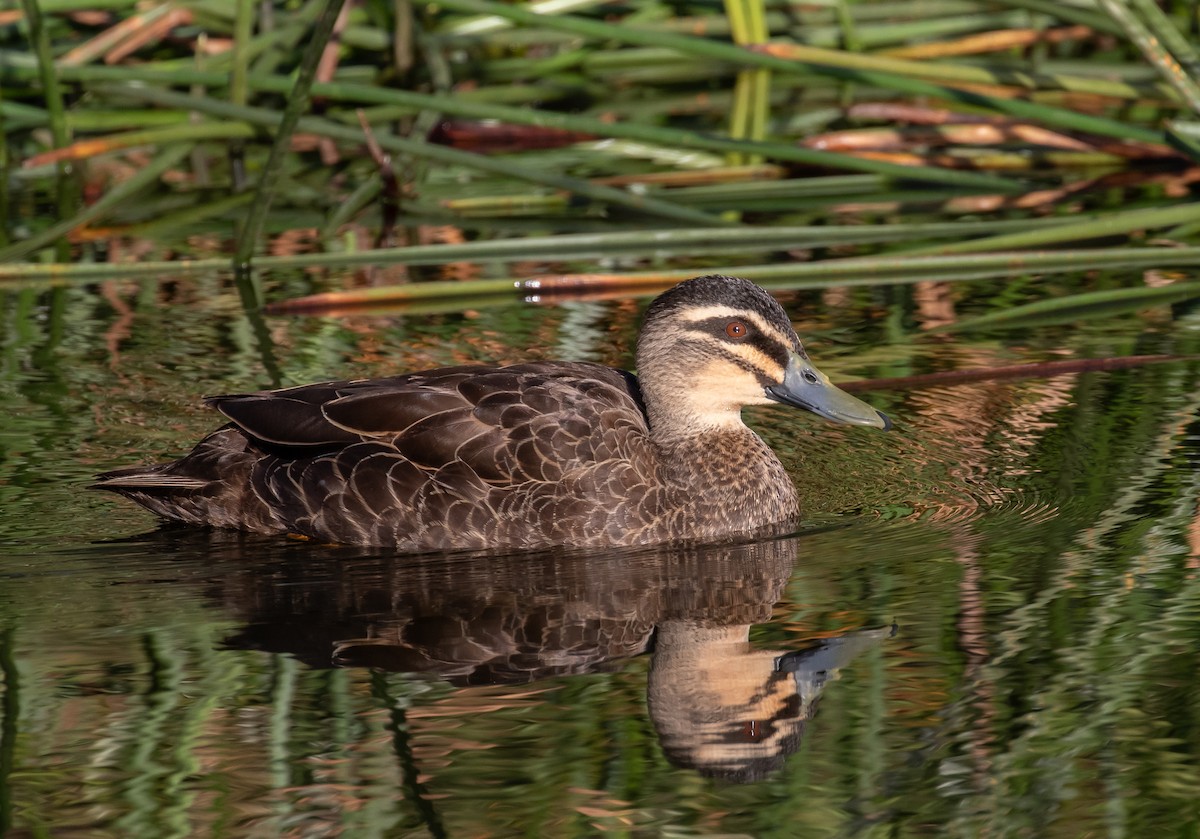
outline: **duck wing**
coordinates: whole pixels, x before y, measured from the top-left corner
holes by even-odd
[[[103,474],[96,487],[125,494],[159,514],[182,521],[270,533],[290,532],[340,543],[392,545],[407,549],[539,545],[602,538],[605,527],[625,527],[612,511],[623,502],[647,496],[656,461],[636,378],[622,371],[587,363],[540,362],[501,368],[449,368],[382,379],[328,382],[279,390],[211,397],[207,402],[231,420],[176,462]]]
[[[388,431],[399,432],[424,416],[464,405],[456,390],[457,385],[473,376],[497,371],[487,367],[456,367],[378,379],[331,381],[268,391],[206,397],[205,404],[219,411],[250,437],[262,442],[284,447],[333,447],[350,444]]]
[[[614,435],[646,438],[647,426],[636,377],[623,371],[590,363],[539,362],[503,367],[454,367],[381,379],[336,381],[263,392],[210,397],[206,402],[228,417],[237,428],[266,449],[296,449],[292,457],[305,457],[362,443],[380,443],[423,470],[438,470],[458,463],[469,467],[484,481],[492,484],[530,480],[558,480],[567,464],[612,457],[620,442]]]

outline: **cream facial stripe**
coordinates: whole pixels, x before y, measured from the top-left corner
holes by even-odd
[[[758,348],[750,344],[732,344],[721,341],[706,333],[688,331],[688,335],[697,339],[717,346],[723,355],[736,364],[759,378],[764,386],[781,381],[784,375],[784,368],[775,360]]]
[[[773,325],[759,314],[749,310],[720,305],[690,307],[681,313],[682,319],[688,322],[697,322],[704,321],[714,318],[723,318],[740,319],[751,322],[762,334],[776,341],[783,346],[790,349],[793,345],[793,339]]]
[[[750,323],[758,332],[753,339],[742,344],[716,338],[710,331],[687,330],[685,334],[697,342],[711,344],[729,360],[756,377],[764,387],[782,380],[784,373],[784,363],[780,359],[785,358],[793,346],[792,340],[755,312],[723,306],[709,306],[690,309],[681,314],[686,322],[720,323],[732,319],[738,319]],[[777,355],[770,352],[770,347],[765,345],[775,344],[779,351]]]

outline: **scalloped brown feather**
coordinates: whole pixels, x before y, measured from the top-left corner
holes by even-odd
[[[663,452],[651,440],[635,377],[622,371],[587,363],[540,362],[500,368],[451,368],[370,381],[336,382],[206,400],[233,421],[203,439],[189,455],[174,463],[102,474],[96,487],[120,492],[162,516],[180,521],[268,533],[292,533],[330,542],[397,546],[404,550],[645,544],[672,539],[709,539],[790,520],[796,515],[795,490],[773,454],[752,432],[710,435]],[[695,474],[680,465],[705,461],[710,468]]]

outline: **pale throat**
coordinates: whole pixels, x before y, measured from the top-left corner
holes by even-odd
[[[729,363],[713,362],[703,366],[690,375],[685,385],[667,392],[646,392],[645,396],[653,435],[660,440],[677,439],[713,431],[749,431],[742,419],[742,407],[749,405],[773,404],[757,380],[741,371],[732,376]]]

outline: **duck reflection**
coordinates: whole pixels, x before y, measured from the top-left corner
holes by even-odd
[[[798,749],[808,721],[813,717],[824,684],[857,654],[896,632],[894,627],[859,631],[820,640],[805,649],[787,652],[753,649],[749,642],[749,626],[716,626],[680,620],[664,622],[659,628],[649,676],[648,693],[650,714],[668,760],[710,776],[742,782],[762,778],[781,767],[785,758]]]
[[[246,623],[228,645],[292,654],[314,667],[369,667],[435,676],[460,686],[526,683],[550,677],[613,669],[632,656],[651,652],[648,693],[650,715],[669,760],[707,775],[740,782],[765,777],[798,747],[825,683],[855,656],[896,631],[894,627],[857,631],[809,642],[802,650],[760,650],[748,640],[752,625],[768,622],[788,580],[802,539],[795,537],[743,544],[631,551],[597,555],[565,551],[540,555],[431,557],[340,556],[275,564],[269,573],[247,566],[222,579],[222,595]]]

